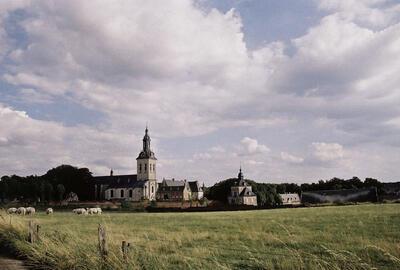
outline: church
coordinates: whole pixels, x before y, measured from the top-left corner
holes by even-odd
[[[177,180],[173,179],[169,180],[164,179],[161,183],[157,183],[156,170],[157,172],[157,159],[150,146],[151,140],[148,129],[146,126],[144,138],[143,139],[143,147],[137,158],[137,174],[121,175],[114,175],[113,170],[110,171],[110,175],[93,177],[94,194],[95,200],[100,201],[107,200],[130,201],[136,202],[145,200],[150,201],[162,201],[166,202],[180,201],[199,200],[203,199],[204,193],[204,183],[202,188],[197,181]]]
[[[125,175],[114,175],[112,169],[109,176],[101,176],[93,177],[95,198],[97,200],[121,200],[136,201],[149,200],[151,201],[156,200],[156,195],[158,186],[157,182],[156,173],[157,168],[156,167],[157,160],[154,153],[150,147],[151,140],[149,135],[148,128],[146,127],[143,139],[143,148],[136,159],[137,161],[137,174]]]

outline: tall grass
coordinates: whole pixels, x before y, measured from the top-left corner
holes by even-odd
[[[13,216],[10,224],[8,215],[1,213],[0,224],[0,245],[5,246],[13,252],[25,258],[31,266],[47,269],[330,269],[400,269],[400,204],[395,204],[333,207],[229,212],[192,213],[106,213],[101,216],[77,216],[70,213],[55,213],[52,217],[40,213],[33,218],[41,227],[41,238],[36,244],[29,244],[26,240],[29,217]],[[109,249],[108,257],[105,261],[99,256],[97,236],[97,228],[100,223],[106,227]],[[123,240],[131,243],[127,261],[124,261],[120,247]]]

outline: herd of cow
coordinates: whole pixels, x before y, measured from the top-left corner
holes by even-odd
[[[18,208],[11,208],[7,209],[7,213],[10,214],[28,215],[32,215],[36,213],[36,212],[35,208],[31,207],[20,207]],[[96,214],[100,215],[102,213],[102,209],[97,207],[98,208],[77,208],[72,210],[73,213],[80,215],[91,215]],[[46,212],[47,215],[53,214],[54,210],[51,208],[47,208],[45,212]]]

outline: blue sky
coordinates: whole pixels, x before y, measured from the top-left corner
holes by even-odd
[[[159,161],[158,178],[198,179],[209,184],[235,175],[241,163],[248,178],[266,182],[308,182],[335,177],[374,177],[387,181],[399,181],[400,141],[400,87],[398,58],[400,54],[400,5],[398,1],[384,0],[302,0],[296,1],[284,0],[210,1],[171,0],[162,5],[157,1],[93,1],[12,0],[0,2],[0,174],[41,174],[50,168],[63,163],[89,167],[95,175],[107,174],[112,167],[116,173],[134,173],[145,125],[149,124],[154,149]]]

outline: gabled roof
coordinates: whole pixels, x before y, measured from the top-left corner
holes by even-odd
[[[113,184],[114,182],[123,181],[128,181],[128,180],[132,181],[136,181],[137,179],[137,175],[135,174],[131,174],[129,175],[116,175],[100,176],[96,176],[92,178],[94,183],[97,184]]]
[[[202,190],[202,189],[199,184],[198,181],[190,181],[188,182],[191,192],[201,192]]]
[[[125,181],[112,184],[107,188],[143,188],[145,185],[147,181],[140,180],[142,181]]]
[[[184,186],[186,185],[186,181],[180,180],[176,180],[172,179],[172,180],[165,179],[161,182],[161,186],[175,187],[180,186]]]
[[[98,184],[107,185],[109,189],[110,188],[130,188],[143,187],[146,182],[147,181],[139,181],[138,182],[136,173],[131,175],[119,175],[101,176],[93,177],[93,183]]]
[[[256,194],[250,189],[252,188],[246,187],[245,187],[239,195],[241,197],[256,196]]]

